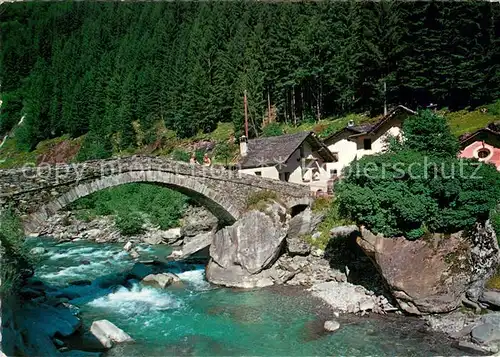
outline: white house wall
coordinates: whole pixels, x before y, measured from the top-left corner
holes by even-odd
[[[269,166],[267,167],[249,168],[245,169],[241,169],[240,172],[246,174],[251,174],[256,175],[256,172],[261,172],[261,176],[267,178],[275,179],[279,179],[279,174],[277,168],[273,166]]]
[[[348,165],[356,158],[357,150],[357,146],[356,142],[352,141],[347,138],[342,138],[342,139],[327,147],[333,153],[337,153],[338,161],[331,163],[327,163],[327,170],[329,174],[333,170],[337,170],[337,174],[341,175],[340,174],[343,168]]]

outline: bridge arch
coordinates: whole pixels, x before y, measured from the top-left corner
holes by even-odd
[[[155,184],[167,187],[182,193],[191,198],[209,210],[214,216],[218,218],[221,225],[229,225],[235,222],[241,215],[240,210],[234,205],[228,197],[221,195],[210,188],[205,183],[194,177],[185,175],[180,175],[169,172],[151,170],[146,171],[131,171],[107,176],[90,181],[81,183],[55,198],[50,202],[42,206],[36,211],[30,214],[25,220],[25,229],[28,233],[35,232],[52,216],[58,211],[80,198],[84,197],[104,189],[118,186],[129,183],[148,183]]]

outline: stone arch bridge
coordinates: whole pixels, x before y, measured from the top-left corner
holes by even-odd
[[[252,194],[261,191],[273,191],[288,208],[310,204],[311,198],[308,186],[268,179],[219,168],[188,164],[159,157],[138,156],[131,157],[91,161],[75,164],[45,165],[6,170],[0,170],[0,211],[11,206],[22,217],[27,233],[36,233],[46,220],[56,212],[78,199],[106,188],[134,182],[145,182],[165,186],[183,193],[207,208],[218,218],[222,225],[231,224],[238,219],[247,208],[247,201]]]

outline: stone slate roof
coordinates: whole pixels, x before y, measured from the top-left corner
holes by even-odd
[[[498,148],[500,148],[500,133],[487,127],[478,130],[474,133],[462,135],[460,138],[460,145],[462,149],[463,149],[475,141],[483,141],[488,144]]]
[[[347,126],[332,134],[323,140],[327,142],[345,132],[351,132],[355,135],[360,134],[373,134],[377,132],[384,124],[394,118],[396,114],[402,111],[408,113],[412,115],[416,114],[416,112],[402,105],[399,105],[377,122],[373,124],[364,124],[351,127]]]
[[[313,150],[317,152],[325,161],[330,162],[335,160],[335,157],[321,141],[315,136],[313,132],[300,132],[295,134],[287,134],[279,136],[260,138],[248,140],[248,148],[247,155],[239,160],[239,165],[243,168],[251,168],[258,167],[273,166],[277,164],[286,162],[291,155],[296,151],[305,140],[311,145]]]

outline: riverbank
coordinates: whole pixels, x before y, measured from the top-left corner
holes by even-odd
[[[183,283],[181,287],[172,286],[162,289],[145,286],[136,279],[127,279],[137,263],[122,248],[122,244],[99,244],[83,241],[61,243],[45,238],[30,239],[30,244],[46,250],[40,257],[34,277],[56,290],[45,292],[45,297],[59,295],[58,299],[67,299],[67,303],[75,306],[82,323],[81,331],[87,331],[94,320],[107,319],[126,332],[136,341],[132,344],[117,345],[106,352],[106,356],[130,355],[137,356],[193,355],[329,355],[333,354],[382,356],[390,354],[419,355],[424,351],[428,354],[453,355],[460,353],[451,346],[451,341],[442,334],[426,332],[423,320],[393,315],[361,317],[350,314],[336,314],[322,300],[312,297],[304,287],[280,286],[248,290],[223,288],[211,285],[205,280],[203,266],[180,262],[168,262],[162,267],[157,264],[155,269],[178,274]],[[169,246],[143,246],[139,248],[151,260],[168,255]],[[81,337],[86,334],[81,334],[61,340],[63,344],[58,350],[84,349]],[[335,319],[341,324],[337,332],[329,333],[323,329],[324,321]],[[119,276],[125,272],[125,280]]]

